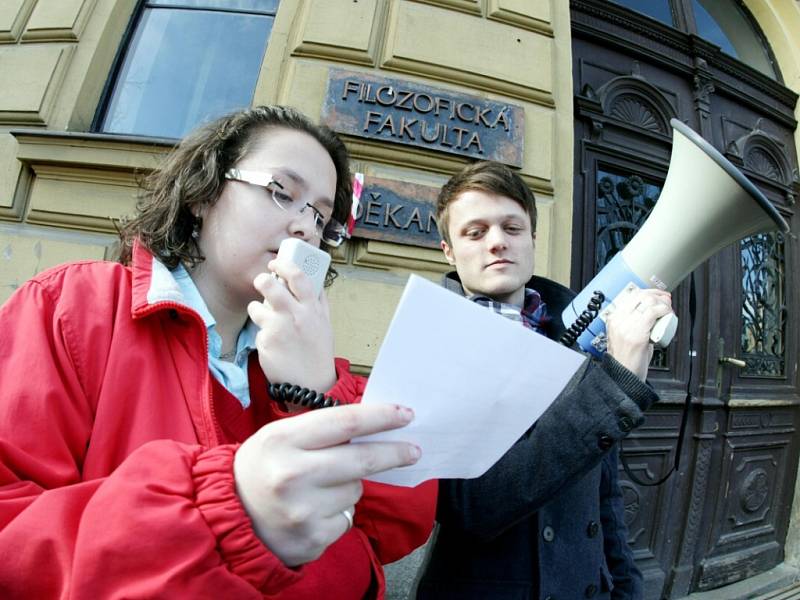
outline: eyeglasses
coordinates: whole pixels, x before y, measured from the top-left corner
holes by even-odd
[[[225,174],[225,179],[247,183],[264,189],[281,210],[303,214],[306,208],[310,208],[313,216],[316,235],[329,246],[338,247],[346,239],[346,227],[333,218],[327,218],[315,207],[308,202],[304,203],[297,201],[289,191],[279,182],[275,180],[272,174],[231,168]]]

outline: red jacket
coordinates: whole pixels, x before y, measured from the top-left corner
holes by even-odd
[[[81,262],[49,269],[24,284],[0,310],[0,598],[275,598],[362,597],[365,581],[371,598],[384,596],[383,563],[394,561],[426,541],[434,520],[436,487],[433,481],[412,490],[364,482],[364,495],[356,508],[355,526],[317,560],[290,570],[258,540],[234,490],[232,462],[237,445],[231,438],[230,410],[220,410],[207,365],[207,334],[199,314],[175,302],[170,289],[164,289],[166,269],[141,248],[135,248],[132,268],[109,262]],[[346,361],[337,360],[338,381],[330,393],[345,402],[359,402],[365,381],[349,373]],[[266,389],[260,369],[251,369],[251,389]],[[154,297],[154,279],[160,281],[160,298]]]

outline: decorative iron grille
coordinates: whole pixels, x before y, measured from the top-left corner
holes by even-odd
[[[595,245],[596,272],[598,272],[631,240],[641,227],[652,210],[661,192],[661,186],[647,182],[638,175],[622,175],[598,168],[597,173]],[[667,369],[668,365],[666,351],[656,350],[650,367]]]
[[[785,290],[785,242],[783,234],[772,232],[748,237],[741,242],[742,292],[741,317],[741,353],[747,365],[741,372],[741,376],[762,377],[782,377],[785,373],[785,344],[787,312]]]

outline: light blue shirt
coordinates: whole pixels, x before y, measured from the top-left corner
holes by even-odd
[[[259,329],[249,318],[240,332],[237,341],[235,358],[233,362],[223,361],[220,357],[222,346],[222,339],[216,329],[216,322],[193,281],[184,267],[180,265],[170,272],[179,286],[185,304],[197,312],[202,318],[207,330],[208,339],[209,369],[213,376],[232,394],[239,400],[245,409],[250,405],[249,382],[247,369],[249,352],[255,349],[255,338]]]

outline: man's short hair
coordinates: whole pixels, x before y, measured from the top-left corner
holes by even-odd
[[[534,195],[518,174],[503,164],[492,161],[482,161],[468,165],[450,178],[440,191],[437,199],[436,214],[436,221],[440,235],[445,242],[451,244],[448,221],[448,207],[463,193],[469,191],[476,191],[508,197],[521,205],[530,218],[532,234],[535,234],[537,213]]]

